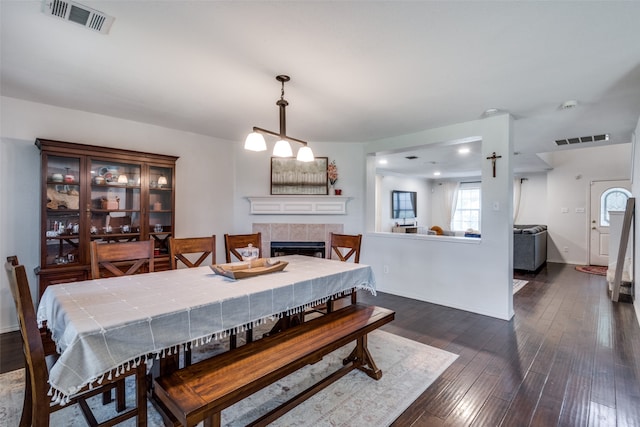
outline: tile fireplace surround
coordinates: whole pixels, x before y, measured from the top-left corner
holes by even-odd
[[[262,232],[262,244],[263,252],[268,253],[272,241],[294,241],[299,242],[316,241],[324,241],[325,243],[327,258],[330,251],[330,233],[343,233],[344,228],[343,224],[298,224],[276,223],[252,223],[252,233]]]

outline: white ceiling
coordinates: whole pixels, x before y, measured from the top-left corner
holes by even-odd
[[[41,13],[41,1],[0,0],[1,70],[1,95],[154,124],[241,142],[253,125],[278,131],[278,110],[274,102],[281,96],[276,74],[289,74],[292,79],[286,86],[288,136],[310,141],[356,142],[373,140],[481,118],[487,108],[498,108],[515,116],[514,143],[521,162],[543,167],[534,154],[557,150],[555,139],[610,133],[610,143],[629,143],[640,112],[640,2],[554,2],[318,1],[84,1],[80,3],[116,17],[108,36]],[[579,100],[578,107],[567,111],[558,108],[565,100]]]

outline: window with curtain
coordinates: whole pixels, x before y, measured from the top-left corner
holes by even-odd
[[[475,183],[461,183],[457,195],[457,201],[453,217],[452,226],[453,230],[458,231],[465,231],[469,229],[480,231],[481,217],[481,182]]]
[[[416,206],[417,192],[409,191],[400,191],[394,190],[392,193],[392,218],[396,219],[401,218],[415,218],[417,214]]]

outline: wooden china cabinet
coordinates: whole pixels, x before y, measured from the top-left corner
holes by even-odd
[[[174,233],[175,209],[175,163],[179,157],[42,139],[37,139],[35,143],[41,151],[41,261],[38,270],[40,296],[48,285],[90,279],[90,241],[96,241],[106,244],[110,243],[152,239],[155,243],[155,270],[169,269],[168,238]]]

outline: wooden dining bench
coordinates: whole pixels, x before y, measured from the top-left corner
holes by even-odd
[[[326,355],[351,342],[356,340],[355,350],[343,361],[345,366],[255,421],[250,425],[264,425],[271,422],[355,368],[360,369],[376,380],[382,376],[367,348],[367,334],[394,319],[395,312],[384,308],[357,303],[264,338],[158,378],[154,382],[153,394],[177,419],[185,427],[195,426],[199,422],[205,420],[205,426],[220,426],[221,411],[261,389],[307,365],[316,363]]]

